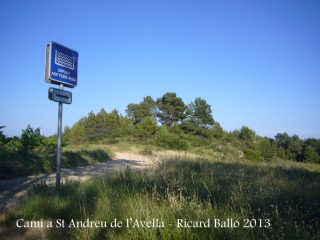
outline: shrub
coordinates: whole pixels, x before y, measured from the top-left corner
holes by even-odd
[[[156,134],[156,144],[157,146],[165,149],[180,150],[187,150],[189,146],[188,142],[184,140],[181,140],[179,136],[175,135],[170,133],[165,125],[162,125],[158,130]]]
[[[180,150],[187,150],[189,146],[187,141],[183,140],[181,140],[178,136],[174,135],[169,135],[167,136],[158,136],[157,140],[156,141],[156,145],[160,147],[165,149]]]
[[[260,154],[257,151],[247,148],[245,150],[244,148],[244,153],[247,159],[250,160],[261,161],[262,163],[263,159]]]
[[[42,141],[42,137],[40,134],[40,128],[38,128],[34,130],[28,125],[26,129],[21,132],[23,132],[21,136],[20,143],[21,141],[21,148],[20,150],[23,154],[24,155],[30,154],[38,145],[39,147]]]

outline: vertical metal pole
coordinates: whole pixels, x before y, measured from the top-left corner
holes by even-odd
[[[59,195],[60,189],[60,179],[61,153],[61,141],[62,135],[61,137],[62,131],[62,103],[59,102],[58,113],[58,122],[57,141],[57,153],[56,172],[56,190],[58,195]],[[60,84],[60,90],[63,90],[63,84]]]

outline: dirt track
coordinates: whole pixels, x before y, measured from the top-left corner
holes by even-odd
[[[128,167],[132,169],[141,169],[151,167],[155,164],[156,158],[154,157],[144,156],[131,153],[116,153],[115,157],[103,163],[94,164],[83,167],[79,167],[70,169],[61,169],[61,182],[65,182],[67,179],[83,181],[91,177],[96,177],[117,170],[124,169]],[[6,209],[10,207],[11,204],[25,196],[25,193],[35,184],[40,182],[44,182],[48,185],[54,185],[56,180],[56,173],[46,174],[36,176],[32,176],[24,177],[13,179],[0,181],[0,212],[2,212]]]

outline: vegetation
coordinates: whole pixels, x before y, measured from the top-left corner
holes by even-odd
[[[156,168],[147,172],[127,170],[84,182],[68,182],[62,185],[59,197],[51,186],[36,185],[24,202],[7,212],[0,224],[7,227],[2,234],[12,230],[24,232],[27,228],[17,228],[17,219],[28,221],[38,220],[50,227],[46,228],[47,238],[52,239],[62,238],[69,239],[319,239],[320,221],[319,201],[320,153],[320,140],[313,138],[302,140],[296,135],[290,136],[286,133],[277,133],[274,139],[260,136],[253,130],[246,126],[227,133],[213,117],[211,107],[203,98],[197,98],[187,105],[174,93],[168,92],[155,100],[149,96],[144,97],[142,102],[128,104],[125,117],[115,110],[108,113],[102,108],[97,114],[91,112],[73,125],[64,129],[62,163],[63,167],[81,166],[95,162],[107,160],[113,154],[108,148],[116,147],[122,150],[127,150],[138,144],[140,153],[151,155],[158,150],[167,149],[180,151],[181,155],[164,157]],[[0,126],[0,178],[4,179],[24,175],[54,171],[56,154],[56,136],[45,137],[41,135],[40,128],[34,129],[30,125],[18,136],[10,138],[4,135],[2,130],[5,126]],[[85,227],[90,221],[99,221],[100,227]]]
[[[100,178],[90,180],[84,183],[74,182],[69,182],[62,186],[60,198],[58,198],[52,188],[35,188],[23,205],[11,212],[2,225],[10,226],[16,224],[16,219],[22,219],[26,221],[42,219],[45,225],[51,222],[53,227],[48,227],[47,235],[49,239],[56,239],[62,237],[66,239],[316,239],[320,238],[319,185],[320,169],[317,165],[288,162],[264,164],[248,161],[242,162],[216,159],[215,157],[182,157],[166,156],[155,170],[151,172],[131,171],[130,169]],[[90,222],[99,222],[99,227],[88,227]],[[202,227],[198,227],[196,221],[203,221]],[[302,169],[308,166],[313,172]],[[222,227],[223,222],[228,223],[228,227]],[[64,219],[64,226],[60,225]],[[18,231],[26,231],[22,228]]]
[[[198,151],[210,151],[214,145],[222,145],[230,144],[245,158],[253,161],[268,162],[282,159],[299,162],[320,163],[320,139],[310,138],[303,140],[296,135],[290,136],[286,133],[277,133],[274,139],[258,136],[255,131],[246,126],[242,126],[240,130],[236,130],[232,132],[226,132],[217,121],[213,119],[211,106],[202,98],[197,98],[189,104],[185,104],[182,99],[172,92],[168,92],[155,100],[149,96],[144,97],[142,102],[128,104],[126,111],[126,116],[122,116],[117,110],[107,113],[103,108],[96,114],[91,111],[88,115],[82,118],[71,127],[65,127],[63,135],[64,146],[88,143],[115,144],[120,142],[137,143],[163,149]],[[6,178],[54,170],[54,164],[56,144],[56,136],[45,137],[40,134],[40,128],[34,129],[29,126],[23,131],[20,137],[7,138],[1,130],[5,127],[0,125],[0,178]]]
[[[0,179],[5,179],[33,174],[46,173],[53,172],[55,169],[56,153],[56,136],[45,137],[40,134],[40,127],[34,130],[29,124],[26,129],[22,131],[21,137],[8,138],[0,132]],[[65,147],[62,153],[62,159],[61,166],[63,167],[82,166],[97,162],[109,160],[113,152],[101,147],[97,148],[75,149],[72,147],[66,147],[66,143],[62,142]]]
[[[121,141],[134,142],[138,140],[142,144],[148,144],[160,148],[180,150],[192,150],[195,148],[210,149],[212,145],[218,142],[223,144],[230,143],[240,150],[247,159],[258,161],[272,161],[279,158],[294,161],[301,162],[320,163],[320,139],[310,138],[303,140],[296,135],[290,136],[286,133],[278,133],[274,139],[260,136],[255,133],[255,131],[246,126],[242,126],[240,130],[236,130],[232,132],[226,132],[217,121],[213,119],[211,106],[207,103],[205,99],[197,98],[189,104],[185,104],[182,99],[172,92],[167,92],[155,101],[149,96],[144,97],[143,101],[137,104],[133,103],[128,104],[126,111],[126,116],[122,116],[116,109],[109,113],[102,109],[95,115],[92,111],[85,117],[81,119],[70,128],[66,127],[63,138],[70,144],[89,143],[116,143]]]

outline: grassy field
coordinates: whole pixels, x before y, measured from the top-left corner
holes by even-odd
[[[23,204],[8,212],[0,224],[11,230],[15,229],[23,233],[33,224],[42,226],[48,239],[221,239],[320,239],[320,169],[319,165],[293,163],[288,161],[283,162],[261,163],[246,161],[232,161],[215,156],[182,156],[163,156],[159,165],[151,171],[135,171],[128,169],[122,172],[116,172],[103,178],[91,179],[83,183],[69,182],[62,186],[59,198],[53,189],[35,187]]]

